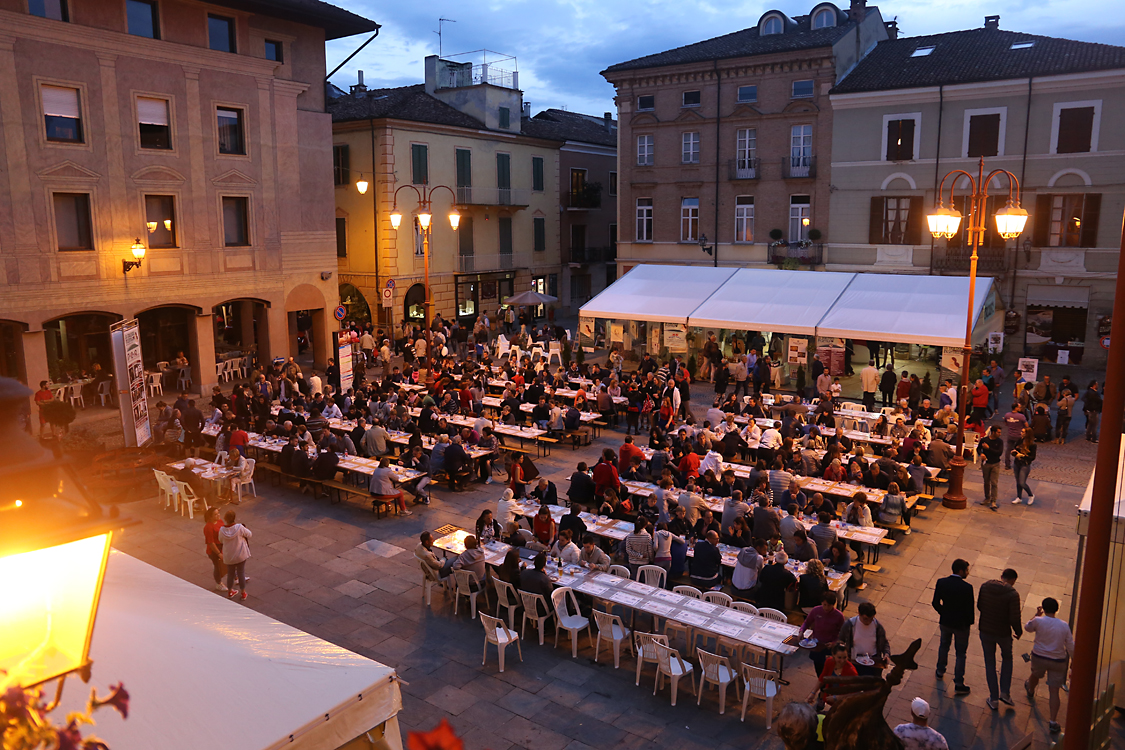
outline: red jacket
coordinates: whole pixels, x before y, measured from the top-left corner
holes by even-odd
[[[990,393],[986,385],[981,384],[974,387],[971,392],[972,398],[972,407],[987,407]]]
[[[699,477],[700,457],[694,452],[689,452],[682,458],[678,467],[680,472],[684,473],[685,477]]]
[[[623,443],[619,451],[619,465],[624,469],[629,469],[632,465],[632,459],[635,457],[640,457],[643,463],[644,458],[644,454],[642,450],[633,443]]]
[[[595,494],[598,498],[602,497],[607,489],[619,490],[621,485],[617,468],[611,463],[602,459],[593,467],[592,477],[595,483]]]

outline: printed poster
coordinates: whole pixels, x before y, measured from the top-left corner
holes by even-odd
[[[664,324],[664,343],[671,353],[687,353],[688,349],[687,338],[687,328],[686,324]]]
[[[146,375],[143,363],[138,323],[135,318],[114,323],[110,330],[114,359],[115,383],[120,400],[120,413],[127,447],[143,447],[152,441],[151,425],[149,417],[146,393]]]
[[[1019,358],[1017,365],[1016,370],[1021,373],[1022,379],[1026,382],[1036,382],[1039,360],[1033,357]]]
[[[579,323],[579,343],[584,344],[593,344],[595,339],[595,322],[594,318],[588,317],[581,317]]]
[[[957,373],[962,371],[964,353],[962,347],[943,347],[942,351],[941,368]]]
[[[340,373],[340,393],[346,393],[353,385],[353,375],[352,346],[350,342],[341,342],[338,343],[338,353],[337,362]]]
[[[610,323],[610,339],[611,343],[622,343],[624,338],[624,325],[621,323]]]
[[[991,332],[988,337],[988,348],[989,352],[994,354],[1003,351],[1004,332]]]
[[[795,366],[801,365],[807,367],[808,363],[808,341],[804,338],[790,338],[788,341],[788,347],[787,364]]]
[[[648,352],[656,357],[661,351],[662,329],[660,323],[649,322],[648,327],[649,339]]]

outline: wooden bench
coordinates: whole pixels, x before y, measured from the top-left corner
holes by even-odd
[[[600,420],[594,420],[588,423],[593,433],[593,437],[596,438],[600,437],[600,430],[607,427],[609,425],[605,422]]]
[[[335,490],[337,503],[341,502],[343,497],[352,495],[361,496],[366,499],[371,496],[369,492],[365,487],[348,484],[334,480],[324,480],[322,483],[325,489]]]
[[[560,442],[558,439],[542,435],[537,438],[537,445],[539,448],[539,455],[544,456],[549,456],[551,451],[552,446],[556,445]]]
[[[888,537],[884,537],[884,539],[879,541],[881,544],[887,541],[895,542],[895,540],[889,537],[890,534],[896,532],[905,534],[909,532],[911,528],[907,525],[902,523],[885,523],[878,521],[875,522],[876,527],[884,529],[888,531]]]
[[[907,498],[906,507],[914,512],[915,516],[916,515],[928,509],[928,503],[934,500],[933,495],[923,494],[918,494]]]
[[[590,433],[580,430],[576,430],[574,431],[567,431],[563,433],[564,437],[569,438],[572,450],[576,451],[580,447],[591,444]]]

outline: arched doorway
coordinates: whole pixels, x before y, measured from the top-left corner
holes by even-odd
[[[407,291],[404,298],[404,315],[405,319],[413,323],[423,323],[425,319],[425,305],[426,297],[425,286],[419,283],[411,286]]]
[[[342,323],[347,324],[354,322],[362,324],[370,324],[372,320],[369,304],[361,291],[351,283],[340,283],[339,289],[340,304],[345,307],[347,314]]]
[[[176,359],[182,351],[193,366],[201,355],[192,348],[192,330],[197,314],[197,308],[181,306],[162,306],[136,314],[141,340],[142,356],[146,369],[155,370],[157,362],[169,362]]]
[[[323,292],[318,288],[310,284],[300,284],[287,294],[285,308],[288,320],[288,331],[290,343],[290,356],[298,357],[306,364],[311,362],[314,366],[323,368],[329,355],[330,335],[325,320],[327,304]]]
[[[28,329],[27,325],[16,321],[0,320],[0,377],[14,378],[26,384],[26,372],[23,354],[24,350],[23,339],[23,333]]]
[[[95,363],[108,372],[113,373],[113,360],[109,330],[111,324],[121,319],[120,315],[103,312],[84,312],[64,316],[44,323],[48,371],[51,381],[62,382],[67,379],[81,377],[82,372],[91,372]]]
[[[250,356],[253,362],[260,364],[264,362],[269,348],[268,304],[261,300],[245,298],[228,300],[212,307],[212,316],[214,327],[213,336],[216,361],[222,361]]]

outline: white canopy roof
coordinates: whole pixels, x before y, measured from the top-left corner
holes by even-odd
[[[734,268],[652,265],[642,264],[633,268],[613,284],[581,307],[580,316],[587,317],[634,320],[665,323],[686,323],[690,314],[706,299],[735,273]]]
[[[965,322],[969,286],[968,277],[874,274],[858,273],[819,323],[817,331],[818,336],[867,339],[937,346],[960,346],[964,344]],[[975,325],[985,304],[992,285],[992,278],[978,277],[976,281],[973,321]]]
[[[401,708],[401,696],[393,669],[302,632],[115,550],[109,560],[90,655],[94,663],[94,682],[104,695],[110,683],[123,682],[131,697],[128,721],[109,709],[97,711],[95,733],[114,748],[159,748],[163,750],[334,750],[394,717]],[[83,707],[88,693],[73,683],[66,692],[61,710]],[[389,725],[386,740],[392,748],[402,748],[396,720]]]
[[[693,326],[742,329],[749,322],[756,328],[777,333],[804,335],[814,335],[818,324],[852,280],[855,273],[817,272],[742,268],[691,313],[688,323]]]

